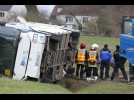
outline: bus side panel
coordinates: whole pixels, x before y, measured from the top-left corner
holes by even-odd
[[[36,78],[39,79],[40,73],[40,67],[43,53],[45,44],[45,35],[43,34],[35,34],[38,36],[35,38],[33,38],[31,45],[30,54],[29,58],[28,63],[26,74],[27,75],[24,77],[28,77],[27,76],[32,78]]]
[[[120,36],[120,42],[121,52],[121,56],[122,56],[128,59],[128,61],[132,64],[134,64],[134,37],[129,35],[125,35],[123,34],[121,35]]]

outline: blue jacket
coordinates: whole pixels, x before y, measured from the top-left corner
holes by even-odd
[[[100,60],[103,61],[111,61],[112,57],[112,55],[110,51],[108,50],[101,50],[100,55]]]

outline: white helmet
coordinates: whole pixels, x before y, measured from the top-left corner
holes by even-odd
[[[99,46],[98,44],[92,44],[91,48],[93,49],[97,48],[98,50]]]

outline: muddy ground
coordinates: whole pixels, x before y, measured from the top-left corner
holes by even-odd
[[[77,92],[79,89],[87,87],[91,87],[91,86],[96,84],[100,82],[108,81],[112,81],[110,79],[106,80],[102,80],[98,79],[97,81],[90,80],[92,81],[83,80],[77,79],[68,78],[64,79],[61,81],[57,83],[59,84],[73,92]],[[129,82],[125,81],[121,76],[121,78],[117,78],[113,81],[116,82],[121,83],[125,83],[125,84]]]

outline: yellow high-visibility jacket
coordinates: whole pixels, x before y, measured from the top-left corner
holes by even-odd
[[[89,56],[88,61],[96,61],[97,59],[97,51],[93,50],[90,50],[89,52]]]
[[[79,49],[78,51],[77,58],[76,59],[79,64],[82,63],[84,63],[86,60],[85,56],[86,54],[86,49]]]
[[[96,50],[90,50],[89,53],[88,59],[88,63],[91,65],[96,65],[97,63],[98,58],[98,54]]]

